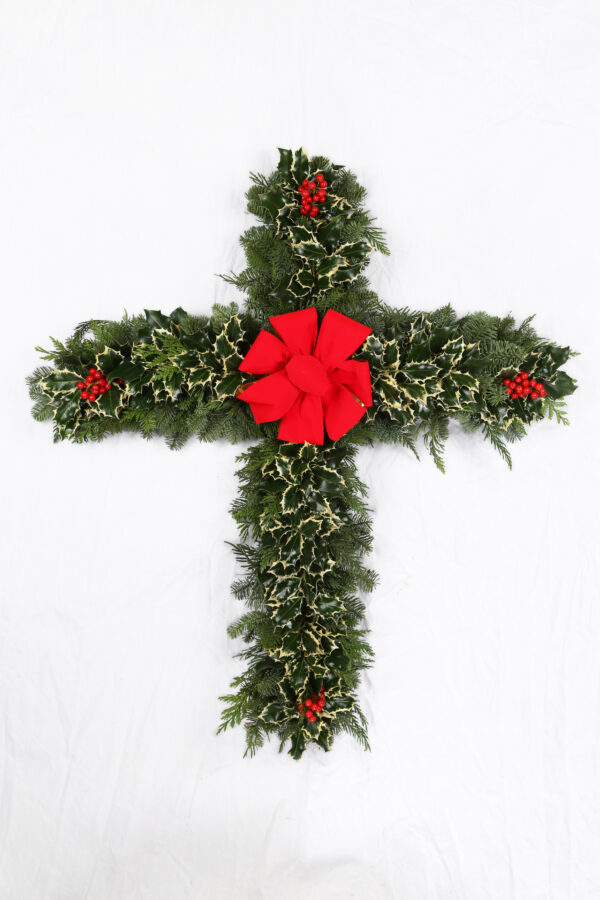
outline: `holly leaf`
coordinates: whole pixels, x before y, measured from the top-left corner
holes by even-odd
[[[116,413],[119,408],[122,407],[123,396],[121,392],[114,384],[111,389],[100,395],[99,399],[95,402],[94,406],[103,414],[110,417],[116,417]]]
[[[476,378],[468,373],[460,372],[452,372],[450,376],[456,385],[460,387],[472,390],[476,390],[478,386],[478,382]]]
[[[124,359],[123,355],[118,351],[110,347],[106,346],[102,352],[96,355],[96,367],[100,369],[104,374],[105,376],[110,377],[112,372]]]
[[[340,244],[343,225],[346,217],[340,216],[336,216],[327,223],[318,228],[317,235],[319,241],[327,250],[330,253]]]
[[[307,177],[309,170],[309,160],[304,148],[301,148],[294,153],[292,164],[292,172],[298,184],[299,184]]]
[[[327,256],[325,248],[314,241],[307,242],[309,241],[293,245],[295,253],[302,258],[311,261],[320,260]]]
[[[169,318],[178,325],[182,324],[188,316],[187,312],[181,307],[177,307],[176,309],[172,311]]]
[[[272,191],[261,193],[257,195],[256,199],[272,216],[275,219],[278,215],[280,211],[285,205],[284,197],[280,190],[272,190]]]
[[[556,376],[554,382],[546,385],[547,394],[554,399],[558,399],[573,393],[576,388],[576,382],[568,375],[563,371],[559,371]]]
[[[306,748],[306,741],[302,732],[300,729],[292,735],[290,739],[291,743],[289,754],[294,759],[300,759],[302,756]]]
[[[550,355],[557,369],[559,368],[567,362],[570,356],[570,347],[565,347],[553,346],[550,350]]]
[[[292,166],[292,162],[293,158],[292,151],[289,149],[278,148],[280,156],[279,162],[277,168],[282,174],[286,174],[290,172]]]
[[[290,673],[290,682],[297,695],[302,694],[307,678],[307,668],[303,660]]]
[[[152,327],[161,328],[166,330],[170,330],[170,319],[159,310],[144,310],[145,315],[148,322]]]
[[[74,425],[80,411],[80,397],[78,393],[74,396],[68,397],[55,407],[54,414],[54,419],[58,425],[63,425],[68,424],[72,422]]]
[[[120,378],[130,385],[140,381],[147,372],[143,366],[130,360],[123,360],[110,374],[111,380]]]
[[[216,391],[218,396],[229,396],[234,395],[238,387],[243,383],[244,377],[241,372],[232,372],[223,378],[216,386]]]
[[[85,377],[69,370],[56,369],[40,381],[41,387],[56,393],[70,392],[77,390],[76,386],[78,381],[85,381]]]
[[[243,329],[242,329],[239,317],[236,315],[231,318],[226,324],[224,330],[229,340],[235,345],[243,336]]]

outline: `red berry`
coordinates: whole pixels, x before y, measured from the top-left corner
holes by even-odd
[[[77,388],[81,390],[84,389],[85,386],[83,381],[78,381],[77,384]]]
[[[306,216],[307,214],[308,216],[309,211],[307,208],[303,207],[301,209],[301,214]]]
[[[94,381],[94,376],[90,375],[89,374],[86,378],[85,383],[88,384],[88,385],[93,383]]]
[[[318,213],[318,208],[317,206],[313,206],[310,210],[309,214],[313,219]]]
[[[89,369],[89,373],[91,376],[95,376],[97,374],[97,370],[93,367]]]
[[[88,398],[88,392],[84,390],[81,393],[81,399],[87,400]]]
[[[521,374],[524,379],[528,379],[529,377],[529,373],[525,371],[522,371]]]
[[[97,399],[95,394],[89,393],[88,394],[88,400],[89,402],[93,402]]]
[[[120,379],[117,379],[118,383],[122,388],[125,384],[124,380],[122,378],[118,378]]]
[[[307,188],[309,187],[309,181],[306,179],[305,178],[302,182],[302,187]]]
[[[513,399],[516,399],[518,396],[519,395],[515,392],[514,391],[511,395],[512,400]]]
[[[522,380],[521,375],[517,374],[514,378],[514,380],[516,383],[520,383]]]
[[[540,395],[542,398],[546,397],[546,389],[543,387],[541,387],[539,391]]]
[[[321,183],[323,181],[323,177],[325,177],[320,173],[318,173],[315,177],[317,182]]]
[[[309,189],[312,191],[314,191],[316,187],[316,185],[314,181],[310,181],[308,184]]]
[[[503,378],[503,383],[506,387],[507,386],[510,384],[510,380],[509,378],[505,378],[504,380]]]
[[[318,192],[318,197],[319,195],[320,202],[325,202],[326,198],[326,194],[324,190]]]
[[[328,184],[324,177],[320,184],[322,189],[327,188]]]
[[[509,387],[514,391],[516,387],[516,383],[514,381],[510,381],[509,383]]]
[[[305,702],[306,707],[310,708],[311,706],[312,708],[312,700],[308,699],[306,699]]]
[[[539,394],[535,391],[534,390],[531,394],[531,398],[535,400],[536,399],[538,398]]]
[[[99,384],[93,384],[91,387],[91,392],[95,395],[99,393],[100,389],[98,385]]]

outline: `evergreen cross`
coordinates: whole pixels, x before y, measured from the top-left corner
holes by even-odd
[[[241,535],[233,550],[245,572],[232,589],[249,609],[228,628],[231,638],[243,637],[246,670],[232,681],[219,730],[244,722],[248,753],[253,754],[268,735],[275,734],[297,760],[311,742],[328,751],[337,732],[350,732],[368,749],[366,721],[356,701],[360,672],[372,662],[360,593],[372,591],[377,575],[362,562],[371,545],[371,522],[356,464],[357,446],[380,441],[400,443],[417,454],[416,440],[420,436],[443,472],[442,449],[452,419],[470,431],[480,431],[511,465],[507,444],[525,436],[527,425],[548,415],[566,423],[563,397],[573,392],[576,383],[561,368],[574,352],[538,337],[529,318],[517,327],[511,315],[501,318],[478,312],[459,318],[449,305],[430,313],[392,309],[379,300],[362,273],[373,249],[388,254],[382,233],[364,207],[365,191],[349,170],[326,159],[281,149],[278,167],[269,177],[252,173],[247,209],[261,221],[241,236],[248,267],[225,279],[247,294],[246,308],[215,306],[210,317],[190,315],[179,308],[167,316],[156,310],[117,321],[84,321],[64,343],[52,339],[53,350],[39,352],[54,365],[38,368],[29,379],[36,420],[53,419],[55,440],[95,441],[125,430],[164,435],[170,446],[178,449],[191,434],[204,441],[252,442],[240,457],[240,495],[231,508]],[[300,371],[283,386],[285,363],[299,334],[288,319],[271,318],[304,310],[324,332],[323,321],[336,341],[336,326],[353,320],[358,338],[328,383],[339,399],[326,405],[325,390],[313,390]],[[263,366],[257,348],[283,354],[279,366]],[[323,377],[323,349],[312,375]],[[273,377],[279,384],[272,397],[265,385]]]

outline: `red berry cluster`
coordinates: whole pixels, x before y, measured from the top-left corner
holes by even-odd
[[[315,176],[316,182],[304,179],[298,190],[301,196],[301,211],[303,215],[308,215],[313,218],[318,214],[318,203],[324,203],[326,199],[326,189],[328,184],[323,175],[320,173]]]
[[[506,393],[511,399],[524,398],[529,396],[534,400],[546,397],[546,389],[541,383],[536,381],[525,371],[522,371],[512,377],[504,377],[503,384],[505,385]]]
[[[93,402],[97,400],[103,394],[112,388],[112,382],[109,382],[101,371],[93,367],[89,369],[89,373],[86,378],[85,382],[81,381],[77,382],[77,387],[81,392],[81,399]],[[124,381],[121,379],[115,379],[119,385],[124,386]]]
[[[305,716],[313,724],[316,720],[316,716],[320,714],[325,705],[325,693],[324,686],[321,686],[319,694],[313,694],[312,699],[308,698],[303,702],[299,701],[298,706],[298,710],[301,718]]]

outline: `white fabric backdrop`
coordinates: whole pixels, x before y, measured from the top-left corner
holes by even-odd
[[[0,216],[3,436],[0,650],[0,897],[4,900],[332,900],[598,900],[600,896],[600,625],[597,487],[597,345],[600,274],[600,5],[594,0],[338,0],[290,5],[272,0],[79,0],[0,0]],[[451,436],[447,475],[399,450],[379,446],[360,455],[374,513],[379,588],[367,602],[376,660],[360,691],[370,723],[371,755],[342,737],[331,754],[310,751],[298,764],[270,745],[253,760],[244,760],[241,729],[216,738],[220,695],[240,667],[224,629],[240,610],[228,593],[235,565],[224,541],[236,538],[228,507],[235,494],[235,447],[192,444],[176,454],[157,441],[122,436],[96,446],[52,445],[49,427],[31,421],[23,378],[36,364],[35,344],[67,335],[81,319],[178,306],[201,312],[237,294],[213,275],[243,265],[237,237],[250,223],[242,202],[249,169],[267,171],[276,163],[276,147],[302,145],[354,167],[389,238],[393,257],[374,260],[368,272],[383,299],[426,310],[451,300],[460,313],[478,309],[536,316],[539,332],[583,351],[568,369],[582,385],[570,402],[571,429],[545,422],[514,450],[514,472],[478,437]]]

